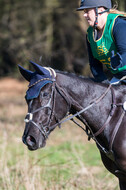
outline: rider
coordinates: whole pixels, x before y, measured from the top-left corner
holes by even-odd
[[[113,77],[111,81],[111,83],[119,81],[122,77],[125,78],[126,74],[126,32],[125,34],[126,28],[126,13],[118,11],[118,10],[112,8],[111,4],[111,0],[81,0],[81,3],[80,8],[76,9],[79,11],[84,11],[84,17],[87,21],[89,25],[89,27],[87,31],[87,44],[88,48],[89,60],[91,71],[95,79],[99,82],[103,82],[109,81],[103,71],[103,66],[102,64],[106,65],[107,69],[110,70],[113,75]]]

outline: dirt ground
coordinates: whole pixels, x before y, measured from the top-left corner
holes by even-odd
[[[24,82],[23,80],[23,82],[16,79],[7,77],[7,78],[0,79],[0,97],[11,96],[15,96],[23,94],[27,88],[27,82]]]

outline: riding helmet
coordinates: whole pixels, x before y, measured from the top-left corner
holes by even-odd
[[[77,11],[79,11],[90,8],[103,7],[107,9],[111,9],[112,7],[111,0],[81,0],[81,3],[79,8],[77,8]]]

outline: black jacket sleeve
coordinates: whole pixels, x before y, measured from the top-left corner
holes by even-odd
[[[113,29],[113,35],[114,39],[117,49],[117,54],[115,56],[111,57],[111,66],[115,69],[117,69],[122,67],[126,65],[126,18],[122,17],[118,17],[115,22]],[[126,71],[124,71],[118,74],[116,74],[117,77],[122,74],[122,76],[126,75]]]

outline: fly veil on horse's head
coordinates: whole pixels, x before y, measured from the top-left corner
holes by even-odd
[[[19,68],[20,72],[24,78],[28,81],[29,81],[29,86],[27,87],[29,87],[26,93],[26,99],[29,100],[33,99],[38,97],[41,90],[46,84],[51,83],[52,83],[56,75],[55,71],[50,68],[46,68],[39,65],[31,61],[30,62],[33,66],[35,70],[35,72],[30,71],[25,69],[21,66],[19,64]]]

